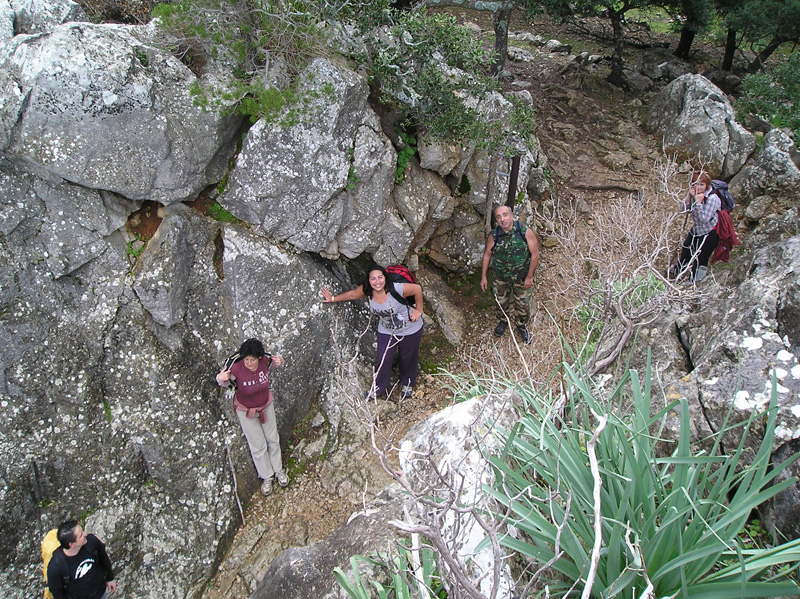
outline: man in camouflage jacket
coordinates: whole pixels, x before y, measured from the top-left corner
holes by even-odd
[[[539,249],[537,237],[533,231],[514,220],[512,210],[506,205],[495,208],[496,229],[487,238],[482,263],[480,286],[484,292],[488,287],[487,274],[491,265],[493,273],[493,292],[497,301],[497,315],[498,323],[494,331],[495,336],[502,336],[507,328],[509,320],[515,325],[516,332],[525,343],[530,343],[531,337],[527,329],[531,313],[533,275],[539,261]]]

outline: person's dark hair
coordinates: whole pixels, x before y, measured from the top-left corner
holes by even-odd
[[[370,284],[369,277],[370,279],[370,273],[374,271],[380,271],[383,275],[385,279],[387,287],[387,293],[388,291],[388,287],[391,283],[389,276],[386,270],[382,267],[374,263],[366,272],[364,278],[362,282],[362,288],[364,293],[367,297],[372,298],[373,290]]]
[[[252,338],[244,341],[239,349],[239,354],[243,357],[251,356],[259,359],[265,355],[264,345],[258,339]]]
[[[75,530],[79,523],[77,520],[68,520],[59,525],[57,532],[57,537],[62,548],[69,549],[69,544],[76,542],[77,538]]]
[[[708,172],[704,171],[701,171],[694,173],[692,179],[692,183],[699,181],[705,184],[708,189],[711,189],[711,183],[712,179]]]

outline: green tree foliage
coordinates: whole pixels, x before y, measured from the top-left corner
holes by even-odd
[[[739,44],[745,44],[756,54],[756,58],[749,67],[750,73],[759,70],[770,56],[784,43],[800,41],[800,0],[718,0],[718,9],[728,29],[736,32]]]
[[[751,74],[744,78],[742,84],[742,93],[736,104],[740,117],[751,114],[776,126],[789,128],[795,141],[800,140],[800,53],[795,52],[766,72]]]
[[[463,142],[475,142],[490,149],[512,146],[531,132],[533,127],[533,110],[521,103],[514,103],[510,111],[492,111],[479,103],[500,89],[499,82],[490,75],[492,57],[470,31],[458,25],[453,17],[442,14],[431,15],[422,10],[413,12],[387,11],[389,22],[385,28],[365,33],[368,51],[357,58],[368,67],[372,85],[381,90],[381,100],[396,109],[422,133],[434,138]]]
[[[199,71],[207,60],[229,65],[233,76],[210,90],[198,84],[193,91],[200,105],[237,111],[254,119],[279,117],[289,123],[293,122],[293,106],[302,106],[303,100],[295,91],[299,75],[314,57],[331,55],[336,47],[368,72],[372,86],[380,92],[381,100],[394,108],[416,133],[457,141],[473,141],[491,149],[518,145],[533,130],[533,109],[516,102],[509,111],[486,110],[484,100],[499,89],[499,83],[491,76],[492,56],[477,38],[446,15],[428,15],[424,10],[404,11],[393,8],[390,0],[183,0],[179,3],[161,4],[154,13],[173,36],[173,50]]]

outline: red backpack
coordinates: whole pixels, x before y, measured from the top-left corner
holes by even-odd
[[[400,264],[385,266],[385,270],[389,276],[389,282],[388,291],[396,300],[407,306],[415,307],[415,301],[413,297],[404,297],[395,290],[394,283],[409,283],[418,284],[416,276],[405,266]]]

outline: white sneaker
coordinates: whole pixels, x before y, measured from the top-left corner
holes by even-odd
[[[263,480],[261,487],[261,491],[262,495],[267,496],[271,494],[273,485],[272,478],[268,478]]]
[[[283,470],[275,474],[276,478],[279,485],[283,488],[287,487],[289,483],[289,478],[285,471]]]
[[[401,399],[406,399],[412,396],[413,392],[413,387],[409,385],[404,385],[401,389]]]

